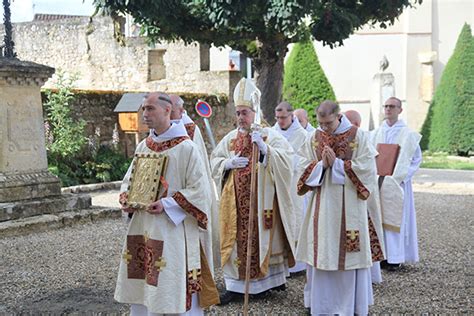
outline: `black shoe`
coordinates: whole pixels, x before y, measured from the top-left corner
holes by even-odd
[[[387,271],[393,272],[396,271],[400,270],[401,265],[400,263],[396,264],[394,264],[388,263]]]
[[[380,268],[383,269],[388,269],[389,263],[388,264],[387,260],[384,260],[380,262]]]
[[[253,300],[259,300],[268,298],[270,295],[270,290],[266,290],[266,291],[260,293],[254,294],[250,294],[250,298]]]
[[[285,291],[286,289],[286,285],[285,283],[277,287],[271,289],[272,291],[276,291],[280,292],[281,291]]]
[[[240,301],[242,300],[244,295],[243,294],[230,291],[227,291],[227,289],[224,293],[220,294],[220,304],[218,305],[226,305],[230,303],[231,302],[235,302]]]
[[[305,275],[306,275],[306,270],[301,270],[303,271],[294,272],[290,273],[290,274],[289,278],[293,278],[298,277]]]

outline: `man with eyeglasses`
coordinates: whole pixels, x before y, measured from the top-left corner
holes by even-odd
[[[294,222],[295,216],[288,184],[292,175],[292,159],[293,151],[290,145],[279,133],[268,127],[252,131],[252,126],[256,113],[256,96],[259,92],[251,80],[243,78],[237,85],[234,91],[234,102],[238,128],[227,134],[221,141],[211,155],[211,168],[220,196],[219,218],[220,226],[221,264],[223,269],[226,291],[220,296],[221,304],[227,304],[232,301],[241,300],[245,291],[245,284],[250,203],[251,196],[255,196],[258,207],[254,219],[254,229],[251,233],[252,244],[249,293],[252,298],[263,298],[272,290],[284,290],[289,266],[295,265],[294,254],[295,241]],[[258,153],[256,170],[257,176],[256,195],[251,194],[252,151],[253,143],[258,147]]]
[[[423,160],[419,144],[421,135],[407,127],[406,123],[399,117],[403,110],[401,101],[397,98],[391,96],[384,104],[385,119],[379,128],[371,132],[371,143],[378,148],[379,154],[383,155],[384,144],[393,144],[397,146],[398,156],[392,158],[396,163],[390,175],[379,176],[380,197],[383,217],[384,234],[387,260],[381,263],[381,268],[393,271],[398,269],[402,263],[410,262],[414,263],[419,262],[415,206],[411,180]]]
[[[302,146],[306,138],[307,133],[300,124],[298,119],[293,114],[293,108],[290,103],[284,101],[279,103],[275,109],[275,118],[276,122],[273,128],[283,136],[290,144],[294,150],[293,159],[293,169],[292,180],[290,188],[296,219],[296,237],[299,235],[300,229],[304,214],[303,205],[304,207],[304,197],[297,194],[296,190],[296,186],[299,176],[301,167],[298,165],[301,161],[297,153]],[[306,264],[302,262],[297,262],[297,264],[288,271],[291,273],[296,273],[303,272],[306,268]]]
[[[210,188],[198,147],[191,141],[183,124],[169,121],[172,104],[168,94],[155,92],[147,95],[142,106],[144,121],[150,129],[150,135],[137,145],[134,159],[123,180],[121,188],[120,201],[123,211],[133,214],[129,224],[121,258],[116,288],[114,298],[119,302],[131,304],[130,315],[184,314],[203,315],[203,308],[219,303],[218,292],[214,282],[211,269],[212,255],[208,226],[211,195]],[[138,202],[133,198],[136,186],[140,188],[136,195],[140,197],[148,196],[147,201]]]
[[[376,152],[369,140],[369,135],[351,124],[347,118],[340,111],[339,105],[332,101],[326,100],[320,104],[316,111],[319,127],[306,140],[299,154],[305,158],[306,167],[298,183],[298,194],[312,193],[312,198],[303,223],[297,249],[297,260],[305,262],[309,265],[307,269],[307,285],[305,289],[305,306],[310,308],[312,314],[337,314],[341,315],[368,314],[368,308],[373,302],[370,268],[372,264],[371,243],[369,231],[370,225],[367,214],[367,199],[376,187],[375,158]]]

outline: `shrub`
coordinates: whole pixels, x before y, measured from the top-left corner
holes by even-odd
[[[56,82],[57,92],[46,91],[46,96],[47,100],[44,106],[47,116],[45,124],[46,136],[46,147],[48,154],[48,159],[53,162],[66,157],[73,156],[80,152],[86,141],[84,134],[85,120],[74,121],[71,115],[71,104],[74,99],[73,93],[71,91],[74,83],[77,79],[77,74],[69,77],[63,72],[58,70]]]
[[[301,42],[295,44],[285,65],[284,71],[283,88],[283,99],[289,102],[295,108],[303,108],[308,111],[308,115],[312,124],[316,124],[316,117],[314,109],[323,101],[327,99],[336,101],[334,92],[324,72],[319,63],[317,55],[312,42],[309,38],[308,40]]]
[[[429,130],[429,143],[428,147],[430,151],[444,151],[460,155],[467,155],[474,151],[474,122],[472,119],[474,116],[474,39],[472,35],[470,26],[465,24],[458,38],[455,49],[444,70],[439,84],[436,90],[429,112],[432,112],[432,117],[428,115],[426,124],[427,126],[432,119]]]
[[[87,138],[84,131],[85,125],[85,120],[73,120],[71,110],[71,104],[74,99],[72,88],[77,76],[68,77],[62,72],[58,72],[57,83],[57,91],[45,91],[46,99],[44,106],[47,117],[45,122],[46,144],[48,160],[48,170],[60,178],[63,186],[120,180],[126,172],[131,159],[127,159],[118,149],[118,135],[113,134],[112,147],[99,146],[100,130],[96,130],[95,134]]]

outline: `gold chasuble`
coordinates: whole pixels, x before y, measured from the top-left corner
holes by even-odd
[[[270,265],[294,265],[295,216],[289,188],[292,174],[292,149],[285,139],[275,131],[269,128],[262,128],[263,138],[268,147],[267,157],[258,157],[257,176],[257,191],[256,195],[258,208],[254,222],[254,227],[252,243],[251,266],[250,276],[253,281],[263,278],[268,274]],[[219,214],[221,262],[225,276],[239,280],[245,280],[245,266],[247,254],[247,240],[248,232],[251,189],[250,185],[251,173],[251,168],[250,164],[243,168],[225,170],[224,166],[226,161],[235,155],[252,159],[252,143],[250,134],[234,130],[225,136],[213,152],[211,156],[211,168],[220,196]]]
[[[334,134],[330,134],[318,129],[309,135],[299,154],[306,159],[306,168],[298,183],[298,193],[302,195],[310,190],[313,192],[303,224],[297,250],[297,260],[305,262],[320,270],[336,271],[369,268],[372,264],[372,259],[379,260],[383,257],[382,247],[376,231],[381,231],[381,223],[377,222],[378,229],[375,229],[374,224],[368,217],[368,211],[367,200],[372,191],[376,189],[376,174],[375,159],[376,151],[369,141],[368,134],[354,127],[349,127],[344,132]],[[341,185],[336,183],[335,166],[327,168],[322,172],[317,186],[308,186],[306,183],[316,166],[322,168],[322,152],[325,146],[330,146],[336,155],[342,162],[341,167],[343,173]]]
[[[153,187],[160,182],[156,200],[163,198],[172,198],[180,209],[184,219],[176,224],[168,214],[166,208],[161,214],[151,214],[143,210],[135,211],[129,225],[121,259],[115,294],[116,301],[131,304],[140,304],[146,306],[149,312],[164,314],[174,314],[183,313],[190,309],[192,294],[198,293],[200,307],[207,307],[219,302],[218,294],[209,265],[212,261],[211,240],[208,224],[211,196],[210,188],[198,147],[186,136],[175,137],[158,143],[150,136],[137,146],[135,158],[123,181],[121,192],[121,202],[128,201],[129,190],[140,189],[144,192],[153,190],[146,190],[145,186]],[[140,166],[134,162],[141,157],[154,157],[152,156],[166,157],[167,163],[163,174],[158,177],[151,173],[155,168],[149,168],[151,182],[133,177],[143,173],[132,171],[134,165]]]

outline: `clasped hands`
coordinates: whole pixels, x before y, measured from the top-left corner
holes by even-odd
[[[329,167],[332,167],[336,158],[336,156],[332,148],[326,145],[326,147],[325,145],[322,152],[322,156],[323,168],[325,169]]]

